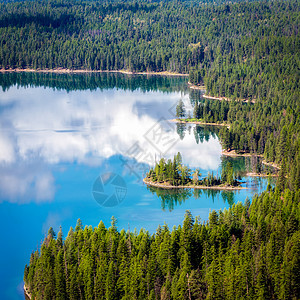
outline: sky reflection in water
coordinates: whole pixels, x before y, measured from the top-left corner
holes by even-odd
[[[179,89],[166,93],[164,88],[146,91],[137,88],[131,89],[114,88],[70,91],[64,89],[58,90],[46,87],[18,87],[14,85],[0,94],[0,226],[8,229],[0,231],[0,239],[6,243],[0,250],[0,290],[4,292],[0,299],[24,299],[22,288],[23,266],[29,262],[30,253],[39,246],[50,226],[57,230],[62,226],[65,237],[70,227],[75,226],[77,218],[81,218],[84,224],[95,226],[102,220],[109,227],[111,216],[117,217],[119,229],[140,230],[141,226],[154,233],[158,225],[168,224],[170,229],[175,225],[182,223],[186,208],[195,216],[207,221],[209,210],[228,208],[230,203],[242,201],[265,188],[266,180],[259,178],[244,178],[251,189],[228,193],[216,192],[205,192],[201,194],[187,193],[187,197],[159,197],[148,189],[142,182],[143,176],[148,167],[161,157],[172,158],[179,150],[182,154],[184,162],[192,168],[200,167],[203,176],[209,171],[220,172],[221,158],[221,146],[216,136],[205,129],[193,126],[187,126],[184,131],[168,121],[174,118],[175,106],[180,98],[189,105],[190,94]],[[98,176],[109,172],[119,174],[124,179],[127,188],[125,201],[114,207],[103,207],[94,200],[92,193],[93,185]]]
[[[100,91],[78,91],[74,92],[56,91],[46,88],[18,88],[14,87],[1,95],[0,138],[0,152],[1,178],[0,187],[2,200],[26,202],[34,200],[38,202],[53,199],[55,192],[55,184],[53,176],[49,170],[49,166],[65,163],[74,163],[101,168],[107,159],[118,154],[131,157],[141,163],[152,164],[161,157],[161,151],[167,159],[180,151],[184,158],[185,163],[192,167],[201,167],[205,169],[216,169],[220,162],[221,146],[216,138],[211,138],[209,142],[204,141],[199,148],[195,143],[194,134],[186,134],[184,140],[180,140],[176,130],[176,125],[167,121],[173,118],[172,111],[179,98],[184,98],[188,103],[188,96],[177,93],[166,94],[159,92],[144,93],[139,91],[108,90]],[[159,127],[166,122],[169,132],[160,132]],[[145,153],[137,155],[132,150],[136,145]],[[165,140],[158,141],[159,135],[164,136]],[[164,142],[170,144],[164,147]],[[15,186],[19,187],[16,192]]]

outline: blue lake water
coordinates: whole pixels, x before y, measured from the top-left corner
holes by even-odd
[[[153,234],[159,225],[167,223],[169,228],[181,224],[187,209],[204,221],[208,218],[209,211],[227,208],[232,204],[252,197],[266,188],[267,180],[242,176],[243,185],[250,189],[232,192],[206,191],[196,195],[191,191],[182,196],[159,197],[142,183],[142,179],[149,167],[162,157],[171,158],[178,152],[182,154],[183,162],[191,168],[200,168],[204,177],[209,171],[220,175],[222,162],[230,159],[236,169],[245,172],[253,163],[243,158],[233,159],[222,157],[217,129],[192,126],[178,126],[170,121],[174,116],[176,104],[182,98],[188,110],[192,110],[191,99],[199,96],[187,88],[187,79],[179,77],[166,78],[150,76],[127,76],[119,74],[69,75],[37,74],[32,78],[25,74],[11,75],[7,74],[0,77],[2,88],[0,95],[0,221],[2,229],[0,233],[0,287],[1,299],[24,299],[23,288],[23,271],[32,251],[39,248],[50,226],[57,232],[61,226],[66,237],[70,226],[74,227],[79,217],[85,225],[97,226],[101,219],[109,227],[112,215],[118,219],[118,229],[140,230],[143,226]],[[96,201],[92,192],[96,189],[101,198]],[[115,185],[110,185],[108,178],[119,180]],[[112,195],[117,204],[113,206]]]

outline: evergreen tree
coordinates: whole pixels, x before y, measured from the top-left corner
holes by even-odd
[[[247,200],[244,206],[240,203],[220,212],[212,211],[209,216],[209,221],[202,224],[187,211],[182,226],[174,227],[171,233],[166,224],[158,229],[152,236],[144,230],[132,233],[118,232],[113,221],[110,228],[106,229],[102,222],[94,229],[88,227],[80,228],[75,234],[71,228],[62,248],[58,246],[60,240],[54,238],[43,243],[39,252],[32,253],[29,266],[24,267],[24,282],[34,298],[39,299],[122,299],[148,298],[195,299],[220,299],[243,298],[256,299],[283,298],[298,299],[300,294],[299,283],[299,257],[300,246],[299,231],[300,219],[299,192],[288,190],[281,192],[277,189],[264,192],[259,196],[255,196],[251,204]]]
[[[176,117],[179,118],[184,118],[185,116],[185,106],[182,100],[183,99],[180,99],[176,107]]]

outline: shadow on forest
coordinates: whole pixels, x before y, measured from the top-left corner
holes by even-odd
[[[20,14],[11,14],[0,19],[0,27],[7,27],[7,24],[10,24],[10,26],[21,27],[23,27],[28,24],[28,25],[33,24],[38,25],[44,27],[48,27],[53,29],[61,27],[62,28],[66,27],[66,25],[71,24],[79,24],[81,23],[79,18],[72,15],[65,14],[61,14],[59,18],[54,18],[48,15],[39,14],[33,15],[27,15],[24,13]],[[78,27],[78,31],[80,29],[79,25]],[[72,29],[74,29],[73,26]]]

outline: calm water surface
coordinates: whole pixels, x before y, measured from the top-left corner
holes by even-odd
[[[108,227],[112,216],[117,217],[119,229],[139,230],[143,227],[154,233],[159,224],[167,223],[170,228],[183,222],[185,210],[190,209],[192,214],[206,221],[210,210],[227,208],[235,203],[262,191],[266,187],[267,179],[244,177],[245,172],[256,162],[222,157],[217,128],[208,128],[196,126],[178,126],[168,120],[174,118],[175,108],[179,99],[183,99],[188,110],[192,109],[191,100],[200,96],[198,91],[189,91],[186,78],[150,76],[127,76],[120,74],[65,75],[45,74],[0,74],[1,91],[0,96],[0,207],[1,236],[0,261],[0,299],[24,299],[22,278],[25,264],[29,262],[30,253],[39,247],[51,225],[57,233],[61,225],[66,236],[70,227],[75,225],[79,217],[85,225],[97,226],[101,219]],[[204,176],[209,172],[220,174],[222,165],[227,160],[231,160],[236,170],[241,172],[242,180],[249,189],[233,192],[205,191],[166,192],[148,189],[141,180],[149,167],[162,157],[171,158],[180,150],[184,163],[191,168],[200,168]],[[110,185],[106,178],[114,178],[120,180],[114,185]],[[113,194],[119,204],[111,207]],[[93,193],[95,189],[100,197],[96,202]],[[99,175],[104,185],[99,180]]]

